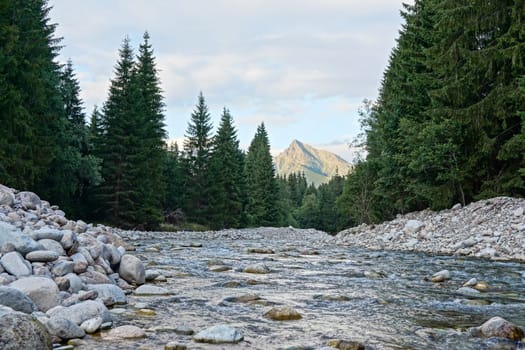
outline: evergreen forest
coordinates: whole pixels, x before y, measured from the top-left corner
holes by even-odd
[[[417,0],[402,11],[404,23],[384,74],[377,101],[364,101],[360,112],[363,135],[358,142],[367,149],[367,156],[358,162],[351,173],[338,175],[319,187],[308,184],[304,174],[277,176],[270,151],[269,136],[264,122],[259,125],[247,150],[241,150],[233,116],[228,108],[223,108],[216,131],[203,93],[198,94],[186,131],[184,145],[169,144],[165,123],[165,102],[149,34],[145,32],[136,52],[127,36],[120,46],[106,101],[86,115],[72,61],[57,62],[62,40],[55,35],[57,25],[50,22],[47,0],[0,0],[0,183],[21,190],[30,190],[62,208],[70,217],[83,218],[124,228],[145,229],[215,229],[266,226],[289,226],[320,229],[332,233],[356,224],[380,222],[401,213],[429,208],[440,209],[488,197],[525,195],[525,0]]]

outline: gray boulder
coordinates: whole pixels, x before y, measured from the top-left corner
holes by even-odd
[[[23,192],[19,192],[17,196],[23,209],[28,210],[33,209],[33,210],[42,208],[42,202],[39,197],[39,196],[32,192],[25,191]]]
[[[18,278],[31,275],[32,271],[32,267],[30,263],[23,258],[20,253],[16,252],[9,252],[2,256],[0,261],[4,269],[9,273],[17,277]]]
[[[39,310],[45,312],[59,304],[58,294],[59,290],[57,285],[53,280],[46,277],[31,276],[31,277],[22,278],[10,284],[9,287],[17,289],[21,291],[31,299],[36,305]]]
[[[101,317],[104,322],[112,321],[111,315],[106,307],[102,302],[98,301],[91,300],[88,300],[66,307],[59,306],[54,308],[47,311],[47,315],[51,317],[58,317],[65,318],[73,322],[78,325],[80,325],[85,321],[97,317]]]
[[[14,226],[5,222],[0,222],[0,247],[4,246],[7,243],[12,244],[15,248],[15,249],[23,255],[35,250],[40,250],[44,248],[39,244],[28,235],[23,233]]]
[[[28,252],[30,253],[26,254],[26,259],[31,262],[49,262],[57,260],[59,256],[55,251],[49,250],[35,250],[37,251]]]
[[[89,334],[94,333],[101,327],[103,321],[101,317],[97,317],[90,319],[83,322],[80,326],[85,332]]]
[[[77,338],[81,338],[85,336],[85,332],[81,327],[70,320],[64,318],[58,317],[51,317],[46,323],[45,325],[49,332],[49,333],[62,339],[63,340],[67,340]]]
[[[60,242],[64,249],[68,250],[72,248],[77,241],[77,238],[76,233],[70,230],[62,230],[63,234],[62,238],[61,238]]]
[[[164,288],[152,285],[140,285],[134,292],[135,295],[141,295],[145,296],[150,295],[168,295],[172,294],[170,291]]]
[[[129,283],[140,285],[145,283],[145,269],[142,261],[133,255],[126,254],[121,257],[120,265],[118,272],[121,278],[122,278]]]
[[[31,232],[31,236],[34,240],[49,239],[56,240],[54,241],[60,242],[64,234],[62,230],[54,229],[45,227],[38,230]]]
[[[46,250],[50,250],[55,252],[60,256],[65,256],[66,254],[65,250],[64,249],[60,243],[55,240],[51,239],[42,239],[37,242]]]
[[[14,202],[15,197],[11,190],[8,188],[2,185],[0,185],[0,205],[3,205],[12,206]]]
[[[0,304],[7,306],[11,308],[16,311],[19,311],[24,313],[29,314],[37,310],[37,308],[33,301],[21,291],[17,289],[3,286],[0,286]]]
[[[14,311],[10,308],[2,307],[0,310],[0,329],[2,330],[0,333],[0,348],[4,350],[36,349],[41,350],[52,350],[52,345],[51,336],[43,325],[31,316],[23,313]]]
[[[63,276],[70,273],[73,273],[73,268],[75,263],[71,261],[61,260],[54,264],[54,265],[51,270],[52,274],[56,276]]]
[[[209,343],[217,344],[226,343],[237,343],[245,339],[242,333],[236,329],[227,325],[216,325],[200,332],[193,336],[193,340],[196,342]]]
[[[513,340],[517,341],[521,340],[525,336],[524,332],[521,328],[506,320],[500,317],[493,317],[484,323],[476,329],[481,337],[489,338],[492,337],[504,338]]]
[[[78,293],[83,287],[83,283],[81,279],[74,273],[70,273],[63,276],[69,280],[69,291],[72,293]]]
[[[126,296],[120,288],[113,284],[91,284],[87,286],[87,290],[93,290],[98,292],[98,297],[103,301],[106,306],[109,306],[117,304],[126,304],[127,300]]]
[[[112,282],[105,274],[95,271],[87,271],[85,272],[80,274],[79,276],[84,283],[87,284],[111,284]]]

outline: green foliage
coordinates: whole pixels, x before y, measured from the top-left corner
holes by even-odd
[[[390,218],[397,213],[421,209],[427,207],[438,209],[449,207],[458,201],[465,204],[475,199],[500,195],[524,196],[525,192],[523,114],[525,97],[523,85],[525,70],[525,43],[524,8],[522,0],[508,0],[495,2],[458,0],[416,0],[413,6],[407,6],[403,16],[406,21],[385,73],[379,99],[363,117],[366,130],[368,156],[347,179],[343,195],[338,202],[357,222],[372,222]]]
[[[233,119],[228,109],[224,108],[218,130],[213,140],[212,152],[210,159],[210,176],[211,180],[209,186],[210,226],[215,229],[239,227],[243,220],[243,208],[246,201],[245,196],[244,154],[240,149],[236,131],[233,125]]]
[[[165,156],[164,141],[166,134],[164,129],[163,102],[152,50],[146,32],[136,63],[128,37],[125,39],[119,53],[120,57],[115,69],[115,76],[112,80],[108,99],[104,105],[102,115],[94,114],[92,118],[91,131],[96,140],[96,152],[103,160],[102,168],[103,182],[97,189],[98,209],[105,219],[121,227],[132,227],[153,228],[163,220],[162,203],[164,199],[165,184],[164,177]]]
[[[184,204],[183,209],[190,221],[202,224],[207,223],[211,221],[209,210],[209,196],[210,174],[209,168],[213,142],[211,136],[212,125],[210,115],[202,91],[198,97],[198,102],[193,112],[185,134],[186,139],[184,145],[183,164],[183,175],[185,180],[184,187],[186,191],[184,195]]]
[[[278,205],[278,197],[279,189],[275,175],[275,170],[272,157],[270,151],[270,146],[266,129],[264,123],[258,126],[255,135],[249,147],[245,163],[245,171],[247,175],[247,193],[248,201],[246,207],[246,213],[249,226],[277,226],[280,220],[280,215]]]

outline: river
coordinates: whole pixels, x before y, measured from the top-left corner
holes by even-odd
[[[186,345],[188,349],[320,349],[332,338],[362,342],[369,349],[525,349],[522,345],[469,337],[468,327],[478,326],[491,317],[500,316],[521,326],[525,326],[525,265],[517,262],[499,262],[402,252],[378,252],[335,245],[321,233],[288,229],[260,229],[219,233],[128,233],[128,240],[137,247],[135,254],[144,261],[148,269],[157,269],[168,278],[166,282],[156,284],[172,291],[172,296],[129,296],[128,305],[120,306],[117,325],[132,324],[147,330],[147,337],[139,340],[112,342],[96,336],[86,339],[86,348],[119,349],[163,349],[166,343],[175,342]],[[197,332],[217,324],[228,324],[244,332],[244,342],[228,345],[211,345],[192,342],[191,336],[177,334],[176,327],[186,326]],[[262,316],[273,305],[293,306],[303,317],[298,321],[272,321]],[[472,277],[488,282],[489,290],[472,297],[462,296],[455,291]],[[245,267],[255,263],[265,263],[272,272],[265,274],[254,274],[242,272]],[[444,283],[429,282],[432,273],[448,268],[452,278]],[[142,304],[156,313],[152,316],[137,315],[137,302]],[[261,299],[245,303],[235,301],[234,296],[255,295]],[[248,252],[250,248],[270,248],[275,254],[257,254]]]

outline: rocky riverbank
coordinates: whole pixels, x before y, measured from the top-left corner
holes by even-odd
[[[450,209],[437,212],[427,210],[398,216],[395,220],[377,225],[363,225],[345,230],[337,234],[334,240],[336,244],[365,248],[373,250],[390,250],[423,252],[436,255],[446,255],[465,256],[483,258],[494,260],[512,260],[525,261],[525,199],[500,197],[473,203],[464,207],[459,204]]]
[[[22,192],[0,185],[0,306],[0,349],[50,349],[53,344],[60,345],[71,339],[78,339],[112,327],[114,319],[107,307],[127,303],[127,295],[137,286],[145,283],[146,272],[143,263],[136,257],[126,252],[133,247],[122,240],[115,229],[100,225],[96,226],[80,221],[67,220],[64,212],[30,192]]]
[[[431,253],[435,255],[473,256],[495,260],[524,260],[525,200],[497,198],[439,212],[424,211],[401,216],[390,222],[374,226],[362,226],[341,232],[335,237],[313,229],[271,228],[178,233],[126,231],[67,219],[64,212],[30,192],[21,192],[0,185],[0,349],[129,349],[162,349],[211,348],[205,343],[230,343],[231,349],[330,348],[388,349],[411,344],[431,349],[436,339],[461,343],[469,349],[479,344],[473,337],[502,337],[510,340],[510,347],[523,337],[523,329],[499,318],[501,314],[522,325],[520,290],[521,264],[483,261],[458,262],[453,258],[434,258],[423,254],[375,253],[357,248]],[[398,315],[403,315],[404,337],[397,338]],[[407,285],[410,289],[410,302],[405,299]],[[344,339],[350,328],[355,337]],[[452,331],[440,332],[444,324]],[[429,312],[433,315],[431,320],[426,319]],[[375,331],[362,333],[363,328]],[[314,346],[296,347],[306,343]]]

